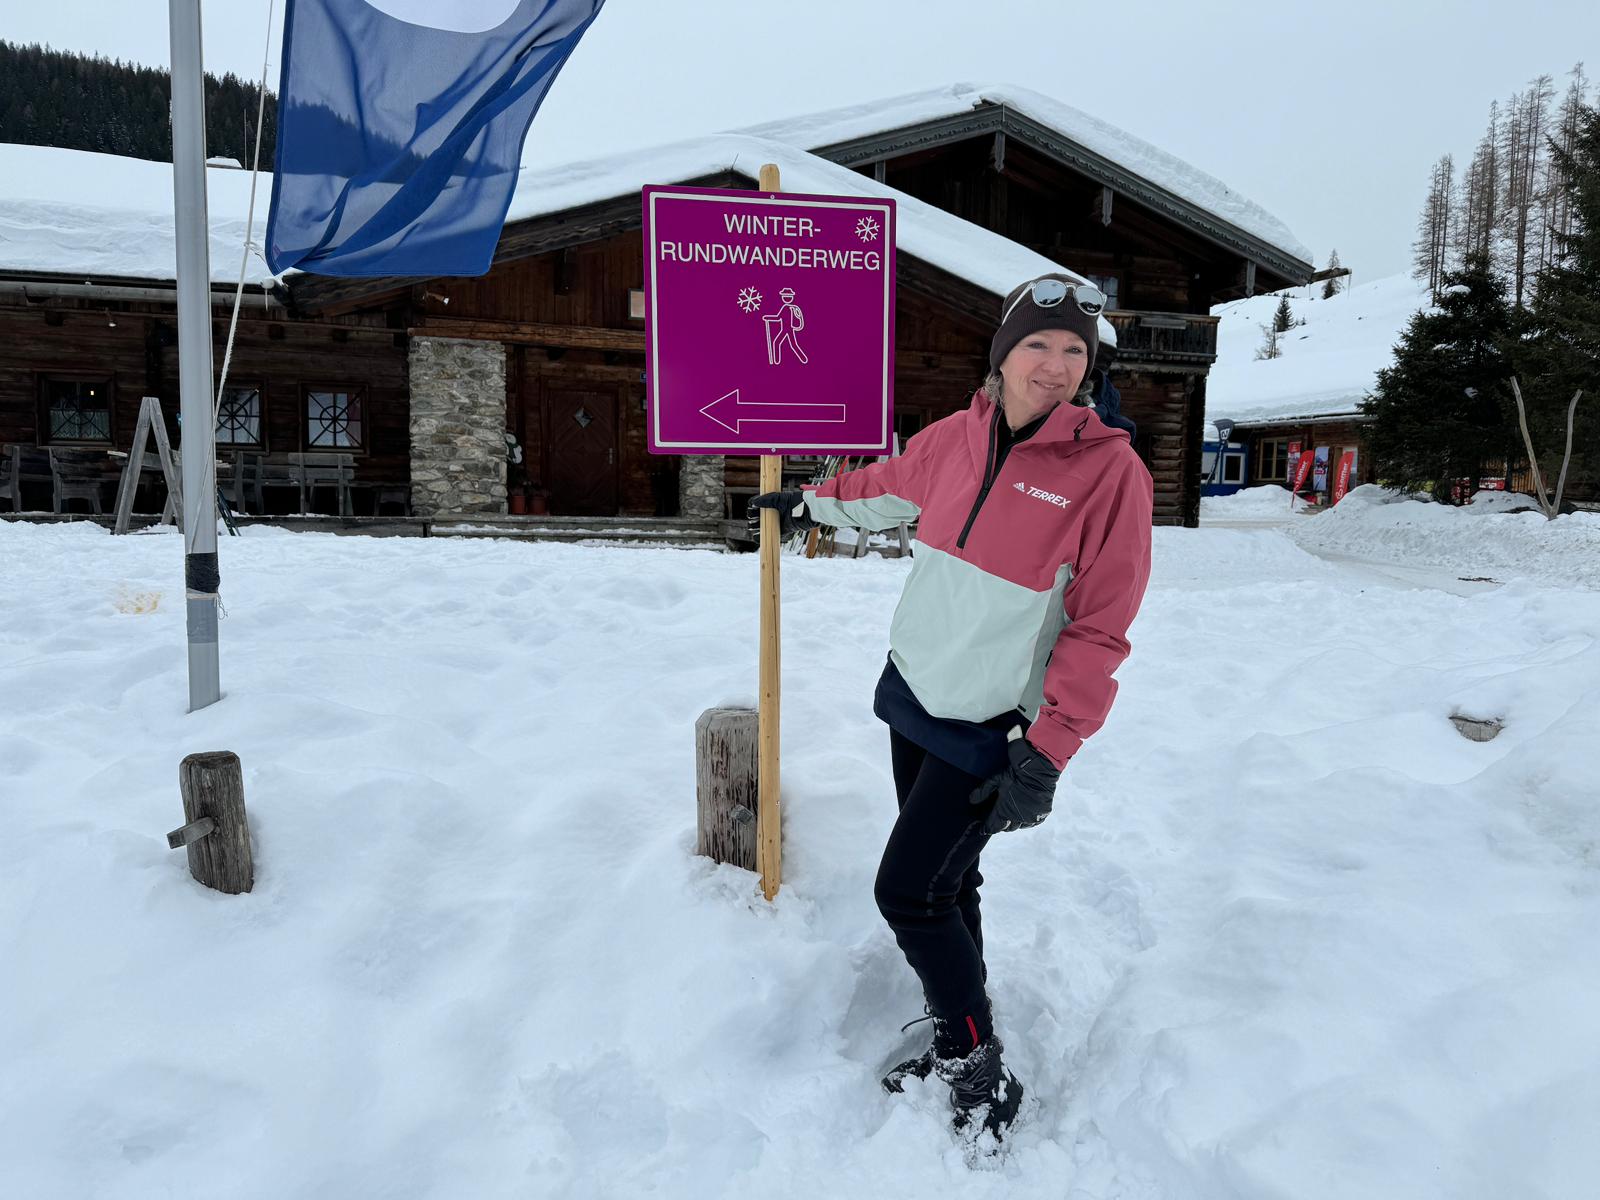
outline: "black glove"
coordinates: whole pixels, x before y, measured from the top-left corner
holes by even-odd
[[[779,536],[784,540],[798,533],[805,533],[817,527],[820,523],[811,517],[806,509],[803,491],[796,489],[763,493],[750,500],[747,507],[747,523],[752,538],[760,540],[760,512],[764,509],[776,509],[779,519]]]
[[[1051,812],[1055,790],[1061,771],[1023,736],[1008,743],[1009,767],[986,780],[970,794],[969,803],[978,806],[995,797],[994,806],[984,825],[983,831],[987,836],[1003,831],[1029,828],[1042,822]]]

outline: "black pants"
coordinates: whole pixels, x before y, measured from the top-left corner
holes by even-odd
[[[922,983],[930,1009],[959,1034],[976,1042],[990,1034],[982,950],[978,858],[988,839],[980,830],[990,805],[972,806],[968,798],[980,781],[891,730],[891,754],[900,812],[886,846],[875,883],[875,898],[903,953]]]

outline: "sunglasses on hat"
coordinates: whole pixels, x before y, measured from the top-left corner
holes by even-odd
[[[1052,278],[1044,278],[1031,281],[1001,317],[1002,326],[1017,306],[1025,298],[1031,297],[1035,306],[1042,308],[1053,308],[1071,295],[1080,310],[1087,315],[1097,316],[1104,310],[1107,298],[1103,292],[1092,284],[1069,284],[1061,280]]]

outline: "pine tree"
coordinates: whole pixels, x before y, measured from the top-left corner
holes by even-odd
[[[1600,109],[1579,105],[1569,150],[1558,143],[1553,149],[1569,231],[1557,237],[1553,264],[1541,276],[1513,359],[1529,412],[1530,432],[1542,464],[1564,444],[1566,412],[1574,391],[1585,393],[1576,413],[1573,457],[1568,487],[1600,487]]]
[[[1569,86],[1556,117],[1550,156],[1549,260],[1543,264],[1545,270],[1559,262],[1563,245],[1568,243],[1575,232],[1571,171],[1575,162],[1575,153],[1583,116],[1587,81],[1581,61],[1569,73]]]
[[[1343,289],[1343,276],[1330,276],[1325,282],[1321,295],[1322,299],[1330,299],[1339,294]],[[1330,272],[1342,268],[1336,249],[1331,252],[1327,267]]]
[[[97,151],[170,162],[169,79],[165,71],[97,57],[89,57],[0,41],[0,141]],[[208,155],[222,155],[250,163],[260,94],[259,86],[230,74],[221,78],[206,76]],[[268,157],[275,138],[276,100],[269,92],[262,132],[263,156]]]
[[[1520,456],[1505,353],[1513,322],[1504,287],[1484,255],[1472,252],[1461,268],[1441,275],[1438,306],[1415,313],[1396,348],[1394,364],[1380,371],[1374,391],[1362,405],[1371,422],[1367,431],[1373,464],[1381,481],[1410,492],[1429,491],[1440,500],[1448,498],[1453,479],[1476,479],[1490,467]]]
[[[1272,324],[1260,325],[1264,339],[1254,354],[1255,361],[1272,360],[1282,356],[1281,339],[1283,333]]]
[[[1283,295],[1274,313],[1272,324],[1274,331],[1280,333],[1287,332],[1297,324],[1287,295]]]

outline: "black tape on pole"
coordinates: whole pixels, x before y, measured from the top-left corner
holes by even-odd
[[[205,554],[188,554],[185,559],[186,581],[187,592],[208,595],[219,594],[220,580],[217,553]]]

